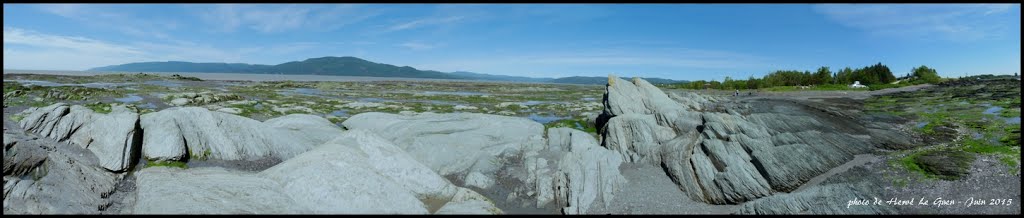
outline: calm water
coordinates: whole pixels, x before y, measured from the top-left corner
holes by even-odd
[[[993,107],[990,107],[983,112],[983,114],[994,114],[998,112],[1004,108],[996,106],[991,106]]]
[[[457,91],[455,92],[435,91],[424,91],[423,94],[430,95],[449,95],[468,96],[481,95],[485,95],[488,93],[476,92]]]
[[[542,104],[547,103],[544,101],[525,101],[527,102],[522,102],[521,104],[526,106],[530,106]]]
[[[527,118],[543,124],[549,123],[555,121],[569,118],[570,117],[565,117],[550,115],[549,115],[530,114]]]
[[[143,100],[143,98],[137,95],[132,94],[128,96],[121,98],[116,98],[113,100],[123,103],[130,103],[139,101]]]
[[[47,87],[62,86],[80,86],[92,88],[113,88],[121,86],[126,86],[131,84],[129,83],[105,83],[101,82],[95,83],[73,84],[58,83],[49,81],[29,80],[10,80],[19,83],[26,86],[43,86]]]
[[[329,114],[331,115],[339,117],[347,117],[350,115],[347,112],[347,110],[336,110],[334,111],[333,111]]]
[[[294,88],[288,90],[282,91],[277,92],[282,95],[291,96],[296,94],[303,95],[320,96],[324,94],[321,90],[313,88]]]

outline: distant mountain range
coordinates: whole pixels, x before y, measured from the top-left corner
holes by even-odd
[[[131,72],[185,72],[208,73],[247,73],[270,74],[317,75],[387,77],[450,79],[526,82],[579,84],[606,84],[607,77],[583,77],[541,78],[485,74],[459,71],[451,73],[427,70],[419,70],[412,67],[377,63],[354,57],[328,57],[312,58],[301,61],[296,61],[275,65],[267,65],[236,63],[199,63],[175,61],[161,62],[142,62],[93,68],[86,71]],[[660,78],[643,78],[649,82],[656,84],[687,82]]]

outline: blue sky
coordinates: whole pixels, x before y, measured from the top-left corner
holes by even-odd
[[[376,62],[445,72],[458,71],[537,77],[632,75],[688,80],[759,77],[774,70],[813,70],[820,66],[857,68],[881,62],[900,75],[921,64],[937,69],[942,76],[953,77],[969,74],[1012,74],[1021,70],[1020,4],[575,4],[301,4],[291,5],[269,4],[4,4],[4,69],[79,70],[108,65],[148,61],[176,61],[275,64],[325,56],[353,56]]]

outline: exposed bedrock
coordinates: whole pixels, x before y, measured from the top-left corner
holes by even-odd
[[[303,213],[382,213],[386,214],[471,213],[493,214],[502,213],[490,200],[473,191],[454,185],[389,141],[365,130],[345,131],[337,138],[259,173],[233,171],[220,168],[198,168],[185,170],[165,167],[146,168],[138,174],[139,188],[134,213],[179,214],[214,213],[269,213],[280,214]]]
[[[682,95],[667,95],[656,87],[641,79],[625,80],[610,75],[604,100],[605,109],[597,121],[601,125],[601,145],[620,154],[623,161],[661,166],[679,187],[695,200],[716,204],[739,203],[771,195],[777,192],[789,192],[813,177],[852,159],[854,155],[868,152],[872,145],[871,140],[857,135],[870,135],[870,130],[850,116],[840,113],[834,113],[807,102],[762,100],[751,104],[760,104],[755,107],[689,93]]]
[[[245,117],[196,107],[174,107],[157,112],[141,115],[141,127],[143,131],[142,154],[146,159],[163,161],[172,160],[182,160],[189,158],[231,160],[249,160],[270,157],[285,160],[308,150],[337,136],[342,130],[324,118],[312,115],[293,114],[275,118],[262,122]]]
[[[519,155],[528,150],[538,150],[544,148],[544,126],[527,118],[471,113],[461,113],[441,114],[431,113],[409,114],[393,114],[374,112],[356,114],[342,123],[349,130],[363,129],[372,131],[393,142],[407,152],[414,158],[444,176],[455,176],[463,180],[472,172],[480,173],[484,176],[476,175],[475,180],[493,179],[497,170],[503,166],[501,157]]]
[[[134,156],[141,142],[141,132],[139,128],[139,115],[131,109],[121,106],[114,106],[109,114],[97,113],[88,108],[77,105],[70,106],[64,103],[56,103],[46,107],[27,109],[24,113],[28,115],[18,124],[27,131],[63,142],[69,142],[92,151],[99,159],[99,165],[111,171],[123,171],[133,164],[137,156]]]
[[[115,185],[121,176],[111,172],[107,169],[100,167],[100,159],[87,149],[46,138],[41,138],[15,131],[10,132],[4,131],[4,167],[3,210],[4,214],[90,214],[107,209],[113,202],[108,198],[115,190]]]

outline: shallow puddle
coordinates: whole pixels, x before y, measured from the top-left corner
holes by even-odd
[[[526,106],[540,105],[539,104],[547,103],[543,101],[526,101],[524,102],[519,103]]]
[[[530,114],[527,118],[543,124],[549,123],[555,121],[569,118],[570,117],[565,117],[550,115],[549,115]]]
[[[455,92],[435,91],[424,91],[426,92],[422,92],[422,94],[431,95],[453,95],[466,96],[481,95],[485,95],[488,93],[476,92],[457,91]]]
[[[292,96],[297,94],[300,95],[306,95],[319,96],[323,95],[322,91],[312,88],[295,88],[287,90],[277,92],[282,95],[288,96]]]
[[[331,115],[339,117],[347,117],[350,115],[347,112],[347,110],[336,110],[334,111],[333,111],[329,114]]]
[[[143,100],[143,98],[137,95],[131,94],[129,96],[121,98],[116,98],[113,100],[123,103],[130,103],[139,101]]]
[[[1004,108],[997,106],[993,106],[988,108],[982,113],[985,114],[994,114],[998,112]]]

